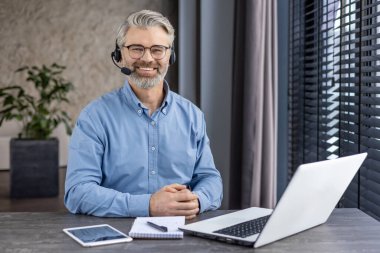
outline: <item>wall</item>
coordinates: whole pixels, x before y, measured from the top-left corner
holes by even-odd
[[[90,101],[104,93],[121,86],[125,78],[111,62],[110,54],[114,49],[116,32],[120,24],[130,12],[142,9],[149,9],[159,11],[170,17],[175,16],[177,12],[176,1],[164,0],[137,0],[133,1],[117,0],[104,1],[100,0],[53,0],[49,1],[41,0],[0,0],[0,87],[12,84],[27,84],[23,81],[25,77],[13,72],[18,68],[24,65],[49,65],[55,62],[68,68],[64,71],[64,77],[72,82],[76,90],[69,95],[70,104],[64,106],[65,110],[75,119],[83,107]]]

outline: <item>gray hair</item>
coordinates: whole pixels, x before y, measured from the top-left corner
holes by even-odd
[[[170,44],[173,44],[174,38],[174,29],[169,20],[160,13],[154,11],[148,10],[140,10],[142,11],[135,12],[129,15],[125,21],[121,25],[118,30],[116,41],[117,45],[121,48],[124,45],[126,37],[125,36],[127,32],[130,27],[145,28],[149,27],[158,26],[162,27],[168,34],[170,38]]]

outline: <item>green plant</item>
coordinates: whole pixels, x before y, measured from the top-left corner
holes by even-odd
[[[19,134],[19,138],[44,139],[49,138],[53,130],[61,123],[65,125],[67,133],[71,135],[71,129],[70,118],[67,113],[60,108],[61,103],[68,103],[67,94],[73,87],[72,83],[67,81],[60,76],[65,68],[55,63],[48,67],[44,65],[41,67],[33,66],[31,67],[27,66],[17,69],[16,72],[27,72],[27,76],[26,81],[33,83],[38,96],[32,96],[27,93],[22,86],[16,85],[0,88],[0,101],[2,101],[2,107],[0,111],[0,127],[4,121],[15,119],[23,122],[23,131]]]

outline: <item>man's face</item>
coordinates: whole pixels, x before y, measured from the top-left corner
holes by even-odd
[[[141,88],[145,88],[146,89],[151,88],[162,82],[168,70],[170,54],[170,49],[167,49],[164,57],[159,60],[152,58],[151,52],[148,48],[156,45],[159,46],[170,47],[170,38],[164,29],[158,26],[150,27],[144,29],[133,27],[129,28],[126,34],[126,40],[122,52],[123,65],[129,68],[132,72],[129,77],[129,81]],[[128,48],[125,47],[131,45],[140,45],[145,47],[144,55],[137,59],[132,58]]]

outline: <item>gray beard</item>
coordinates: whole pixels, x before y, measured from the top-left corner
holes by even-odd
[[[149,89],[154,87],[160,83],[164,78],[166,74],[168,69],[167,69],[163,72],[165,73],[158,73],[158,75],[157,76],[152,78],[145,77],[141,77],[136,73],[138,72],[132,71],[132,72],[129,76],[129,80],[133,83],[138,87],[144,89]]]

